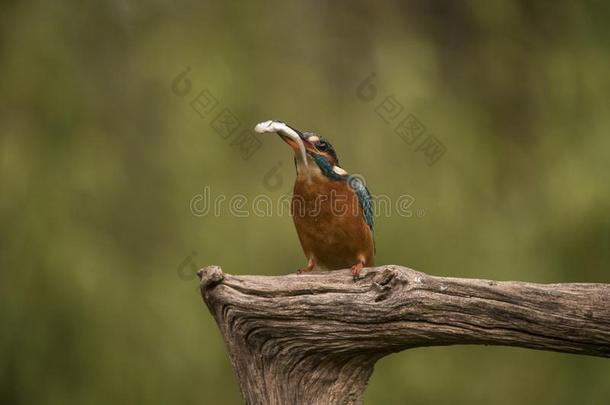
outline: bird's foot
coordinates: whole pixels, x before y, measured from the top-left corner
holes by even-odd
[[[360,275],[361,271],[363,268],[363,263],[364,262],[360,261],[359,262],[351,267],[351,269],[354,283],[360,279]]]
[[[297,273],[298,275],[310,272],[313,270],[308,267],[304,267],[306,268],[301,268],[297,270]]]
[[[297,274],[301,274],[311,272],[315,265],[315,264],[312,258],[308,259],[308,262],[306,267],[297,270]]]

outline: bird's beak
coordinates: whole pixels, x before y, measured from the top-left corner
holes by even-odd
[[[255,127],[255,131],[259,133],[277,133],[290,147],[294,149],[297,161],[307,167],[306,147],[305,143],[310,144],[303,137],[302,133],[282,122],[270,120],[259,123]]]

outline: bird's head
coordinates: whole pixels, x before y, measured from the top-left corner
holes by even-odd
[[[340,167],[337,155],[331,144],[323,137],[312,132],[302,132],[282,122],[271,120],[256,124],[255,131],[261,133],[276,133],[295,151],[295,161],[298,174],[308,175],[319,170],[323,174],[332,179],[338,179],[347,176],[347,172]]]

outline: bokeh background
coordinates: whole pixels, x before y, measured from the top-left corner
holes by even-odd
[[[540,282],[610,282],[610,27],[610,6],[604,1],[485,1],[302,2],[98,1],[4,1],[0,7],[0,342],[0,402],[4,404],[236,404],[242,401],[220,336],[197,291],[196,268],[219,263],[227,273],[286,274],[305,264],[289,215],[235,216],[224,208],[219,215],[191,211],[192,200],[208,189],[212,197],[266,195],[275,200],[290,192],[294,175],[291,152],[277,137],[261,136],[259,147],[247,159],[241,143],[259,120],[279,118],[301,129],[318,131],[332,141],[346,170],[364,175],[373,194],[412,196],[412,217],[394,215],[377,217],[377,263],[405,265],[431,274]],[[472,346],[416,349],[379,361],[365,398],[370,404],[601,404],[610,399],[610,362],[603,359],[511,348]],[[386,123],[379,107],[390,96],[403,116],[413,115],[444,151],[435,163],[395,133],[396,121]],[[229,136],[214,126],[215,117],[226,108],[236,124]],[[217,102],[214,112],[199,114],[191,104],[201,93]],[[358,86],[374,72],[373,99],[358,94]]]

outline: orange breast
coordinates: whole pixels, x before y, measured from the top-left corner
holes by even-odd
[[[291,211],[297,232],[306,257],[313,257],[316,264],[329,269],[337,269],[351,267],[359,261],[359,257],[363,257],[365,261],[365,266],[374,266],[374,245],[372,231],[365,222],[361,206],[355,193],[344,181],[334,181],[321,175],[313,176],[309,182],[300,175],[295,183]]]

